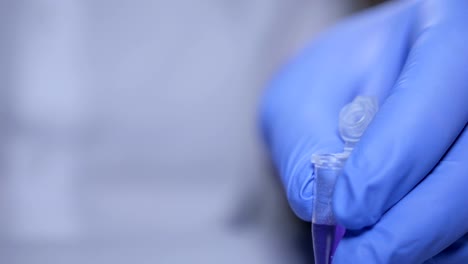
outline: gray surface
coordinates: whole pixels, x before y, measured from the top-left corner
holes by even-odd
[[[280,62],[319,30],[349,10],[344,1],[311,0],[187,1],[56,0],[18,1],[0,2],[2,40],[0,54],[4,59],[1,64],[2,160],[0,223],[0,262],[8,263],[301,263],[295,243],[297,230],[276,183],[258,138],[255,121],[256,103],[264,83]]]

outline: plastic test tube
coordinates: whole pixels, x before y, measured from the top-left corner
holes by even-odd
[[[335,184],[337,179],[342,172],[344,165],[354,146],[358,141],[371,121],[378,109],[377,99],[370,97],[359,96],[341,110],[339,124],[340,135],[345,143],[344,151],[340,153],[327,153],[323,154],[317,153],[312,156],[312,162],[314,166],[315,179],[315,196],[313,202],[312,227],[312,233],[315,262],[317,264],[328,264],[332,263],[334,252],[345,231],[343,227],[337,225],[334,215],[332,201]]]

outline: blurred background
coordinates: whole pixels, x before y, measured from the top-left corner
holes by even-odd
[[[0,263],[21,263],[312,263],[309,224],[298,221],[290,212],[257,129],[256,107],[263,88],[276,69],[291,55],[306,44],[321,30],[366,5],[364,1],[332,0],[29,0],[0,0]]]

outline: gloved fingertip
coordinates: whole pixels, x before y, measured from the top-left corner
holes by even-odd
[[[349,238],[345,237],[339,244],[337,249],[333,258],[333,264],[338,264],[361,263],[363,264],[368,263],[384,263],[379,261],[379,257],[377,253],[372,244],[365,240],[358,238]]]
[[[340,224],[349,229],[355,230],[364,228],[365,227],[371,225],[377,221],[367,205],[366,200],[366,194],[365,189],[361,190],[357,184],[351,180],[353,177],[345,171],[337,181],[334,192],[333,208],[336,220]]]
[[[299,162],[295,168],[291,173],[287,187],[286,194],[287,192],[287,198],[291,208],[296,215],[301,219],[305,221],[311,221],[312,215],[313,187],[314,189],[314,177],[312,168],[309,162],[307,160],[304,162]]]
[[[312,215],[312,196],[308,197],[306,197],[302,196],[300,191],[296,191],[299,189],[293,188],[287,192],[288,203],[289,203],[292,210],[299,218],[305,221],[311,221]]]

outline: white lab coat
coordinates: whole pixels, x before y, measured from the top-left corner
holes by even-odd
[[[294,228],[285,202],[273,177],[256,129],[256,104],[265,81],[284,58],[303,45],[319,30],[351,10],[344,0],[287,1],[283,0],[217,1],[211,0],[139,0],[8,0],[0,2],[1,32],[1,124],[0,233],[0,263],[300,263],[300,258],[288,243],[293,240]]]

